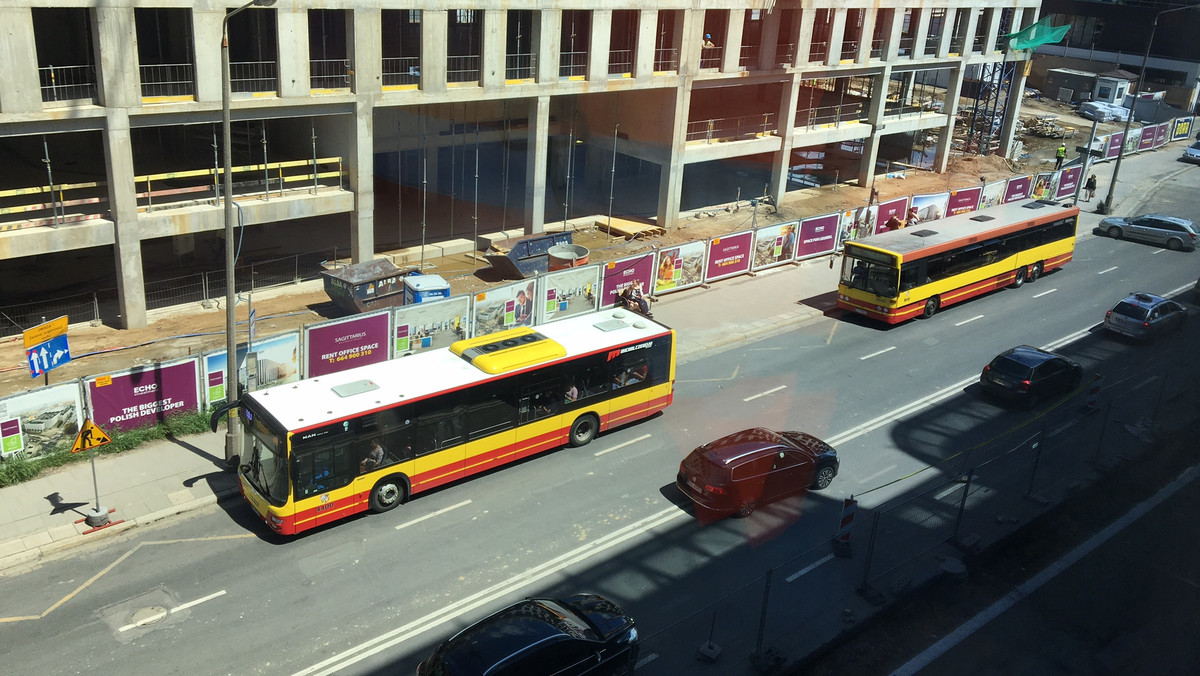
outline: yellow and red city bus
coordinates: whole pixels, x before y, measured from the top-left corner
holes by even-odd
[[[675,374],[675,334],[671,328],[619,310],[576,316],[534,328],[522,327],[456,342],[448,347],[244,394],[237,404],[244,429],[244,447],[239,473],[241,492],[253,509],[279,534],[294,534],[367,510],[384,513],[421,492],[567,444],[585,446],[596,434],[652,415],[672,403]]]
[[[1030,199],[1013,202],[846,242],[837,300],[838,307],[894,325],[917,316],[929,317],[942,308],[1006,286],[1018,287],[1068,263],[1072,259],[1079,211],[1078,207],[1047,200]]]

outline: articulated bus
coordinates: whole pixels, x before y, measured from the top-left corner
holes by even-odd
[[[601,432],[650,416],[672,403],[675,374],[675,335],[672,329],[625,311],[608,311],[569,318],[533,328],[521,327],[456,342],[450,346],[245,394],[235,404],[244,427],[243,453],[239,473],[241,492],[253,509],[279,534],[294,534],[364,511],[385,512],[424,491],[564,445],[583,446]]]
[[[1072,258],[1079,211],[1078,207],[1047,200],[1032,199],[1013,202],[846,242],[837,300],[838,307],[894,325],[917,316],[928,318],[939,309],[1006,286],[1016,288],[1066,264]]]

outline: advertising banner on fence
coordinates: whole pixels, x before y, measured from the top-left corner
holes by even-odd
[[[1003,202],[1006,203],[1028,198],[1033,184],[1033,178],[1030,174],[1025,176],[1015,177],[1008,179],[1005,190]]]
[[[78,381],[40,388],[0,399],[0,456],[7,457],[16,453],[21,453],[28,458],[69,451],[74,437],[83,421],[83,402]]]
[[[303,330],[304,337],[305,365],[304,377],[309,378],[342,371],[364,365],[383,362],[389,359],[390,310],[383,310],[342,319],[305,326]]]
[[[1190,140],[1192,133],[1194,117],[1181,117],[1176,119],[1171,123],[1171,140]]]
[[[256,359],[256,378],[250,389],[255,390],[296,381],[300,379],[300,360],[299,355],[300,337],[297,331],[255,340],[253,348]],[[202,361],[205,402],[206,406],[225,400],[225,386],[226,350],[205,353]],[[237,351],[237,362],[240,383],[245,384],[247,380],[246,365],[246,345],[240,345]]]
[[[916,195],[912,196],[912,206],[916,208],[916,222],[926,222],[940,219],[946,216],[950,193],[944,192],[935,194]],[[910,226],[914,223],[908,222],[905,226]]]
[[[1036,175],[1036,179],[1030,197],[1037,199],[1051,199],[1056,188],[1058,176],[1058,172],[1041,172]]]
[[[875,234],[875,227],[878,220],[878,206],[871,205],[842,212],[841,217],[841,225],[840,236],[835,247],[848,240],[857,239]]]
[[[832,252],[836,248],[838,229],[841,219],[839,213],[834,213],[805,219],[800,222],[800,231],[797,258],[805,258]]]
[[[1083,168],[1080,166],[1076,166],[1061,171],[1059,177],[1058,185],[1055,194],[1055,198],[1061,200],[1073,197],[1079,186]]]
[[[1155,126],[1154,142],[1153,144],[1156,148],[1166,144],[1169,140],[1170,122],[1164,122]]]
[[[1120,154],[1125,132],[1115,132],[1109,137],[1109,141],[1105,157],[1105,159],[1114,159]]]
[[[877,233],[888,231],[887,222],[894,217],[902,222],[906,220],[909,202],[909,198],[905,196],[881,203],[878,209],[875,231]]]
[[[706,241],[693,241],[678,246],[659,250],[656,266],[657,272],[653,291],[655,295],[677,291],[703,283],[704,277],[704,263],[707,246]]]
[[[980,209],[984,209],[1001,204],[1004,200],[1005,187],[1008,181],[1004,180],[1000,180],[983,186],[980,199]]]
[[[602,274],[600,308],[613,306],[620,292],[630,285],[640,285],[644,295],[651,295],[655,270],[655,256],[653,252],[606,263],[603,267]]]
[[[471,336],[476,337],[522,326],[532,326],[534,322],[535,300],[538,296],[536,280],[522,280],[514,283],[489,289],[475,295],[472,311]]]
[[[596,291],[599,287],[600,265],[590,265],[550,272],[542,277],[543,300],[538,323],[547,323],[594,311],[599,307]]]
[[[90,376],[84,379],[92,421],[107,433],[115,429],[127,430],[157,424],[170,415],[200,410],[199,358],[188,358],[183,360],[162,363],[99,376]]]
[[[709,239],[705,279],[709,282],[749,272],[750,265],[753,234],[751,230]]]
[[[457,340],[467,337],[470,297],[463,295],[442,299],[428,300],[395,308],[392,324],[393,340],[393,357],[397,358],[425,350],[448,346]]]
[[[982,187],[973,187],[956,190],[952,190],[949,195],[946,215],[951,216],[971,212],[979,208],[980,199],[982,192]]]
[[[799,221],[764,226],[755,230],[755,237],[754,254],[751,268],[756,271],[768,268],[793,261],[796,250],[797,232]]]
[[[1135,135],[1140,135],[1137,143],[1136,150],[1140,152],[1149,150],[1154,147],[1155,135],[1155,127],[1144,127],[1139,130],[1131,130],[1131,137]],[[1128,148],[1126,152],[1131,152]]]

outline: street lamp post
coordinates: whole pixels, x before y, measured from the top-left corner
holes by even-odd
[[[1160,11],[1155,14],[1150,34],[1142,60],[1140,73],[1132,95],[1132,101],[1129,114],[1126,120],[1121,142],[1111,178],[1107,196],[1098,206],[1097,212],[1105,214],[1111,213],[1115,187],[1123,156],[1128,140],[1130,128],[1138,99],[1138,93],[1143,87],[1148,59],[1157,27],[1159,17],[1167,13],[1194,8],[1190,6],[1183,6]]]
[[[231,84],[228,36],[228,23],[230,18],[242,11],[253,6],[266,7],[274,4],[276,0],[251,0],[236,9],[227,13],[223,19],[221,48],[222,64],[222,122],[225,264],[226,308],[226,337],[227,359],[225,389],[227,401],[232,402],[239,396],[237,371],[235,302],[236,298],[234,270],[235,258],[233,202],[231,132]],[[241,437],[240,422],[235,409],[231,409],[228,417],[225,444],[225,460],[227,465],[234,466],[240,454]]]

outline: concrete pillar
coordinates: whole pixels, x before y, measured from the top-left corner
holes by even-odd
[[[772,11],[763,10],[761,21],[763,21],[761,41],[759,48],[758,63],[757,70],[773,70],[776,66],[776,55],[780,41],[779,37],[782,10],[776,9]]]
[[[975,8],[970,8],[965,10],[967,13],[966,23],[961,55],[966,57],[974,53],[974,44],[978,23],[982,10]]]
[[[309,74],[310,64],[308,15],[305,7],[288,3],[286,7],[276,8],[278,51],[279,92],[281,98],[308,97],[311,89]]]
[[[938,148],[935,155],[933,166],[935,172],[942,173],[946,171],[950,154],[959,98],[965,75],[965,69],[961,63],[956,67],[951,69],[946,90],[946,95],[943,105],[943,111],[947,118],[946,124],[939,130],[938,141]]]
[[[816,14],[818,10],[812,9],[796,10],[797,21],[793,21],[792,34],[788,36],[790,41],[796,44],[795,59],[791,66],[799,67],[811,63],[810,55],[812,47]]]
[[[703,25],[705,10],[684,10],[682,14],[683,18],[681,30],[676,36],[680,57],[678,73],[685,76],[696,75],[699,71],[700,60],[703,41]]]
[[[349,46],[348,55],[353,73],[352,80],[352,91],[359,95],[369,95],[373,99],[375,94],[382,94],[382,39],[381,10],[376,9],[354,9],[350,17],[352,24],[350,31],[353,38]]]
[[[894,62],[899,57],[899,49],[903,26],[902,22],[903,14],[900,9],[894,9],[890,11],[890,18],[885,18],[881,16],[876,20],[885,20],[889,22],[888,27],[884,29],[884,39],[883,60],[889,64]]]
[[[114,224],[114,250],[118,299],[122,328],[129,329],[143,328],[147,325],[146,306],[142,258],[129,119],[125,108],[111,108],[107,110],[106,127],[103,133],[103,145],[105,156],[110,214]]]
[[[874,76],[873,91],[866,120],[873,128],[873,132],[864,139],[863,155],[858,168],[857,178],[859,186],[867,186],[873,183],[875,175],[875,166],[885,129],[884,120],[886,96],[892,68],[890,64],[885,65],[881,73]]]
[[[537,66],[536,81],[540,84],[547,84],[559,82],[562,12],[556,9],[544,9],[537,12],[534,47]]]
[[[676,229],[678,225],[681,200],[687,127],[687,114],[690,104],[692,77],[683,77],[675,93],[675,99],[671,129],[671,145],[668,158],[660,171],[659,199],[657,214],[657,225],[669,231]]]
[[[541,96],[529,100],[528,116],[529,120],[528,129],[525,199],[525,221],[524,234],[530,235],[544,232],[545,216],[546,178],[548,158],[550,103],[550,96]],[[557,75],[557,64],[554,71]]]
[[[3,28],[3,38],[0,42],[0,63],[4,64],[0,71],[0,113],[41,113],[42,103],[31,10],[26,7],[0,7],[0,24]]]
[[[776,205],[781,205],[787,188],[787,178],[795,135],[795,121],[800,85],[800,73],[793,73],[785,84],[778,112],[778,125],[777,132],[782,140],[780,150],[774,154],[771,170],[769,191]]]
[[[1014,141],[1023,93],[1027,80],[1026,61],[1017,61],[1014,65],[1014,73],[1009,86],[1009,94],[1006,101],[1004,122],[1000,134],[1000,152],[1004,157],[1008,157]]]
[[[203,102],[222,102],[222,62],[221,55],[222,25],[226,10],[222,7],[217,10],[203,10],[193,7],[191,21],[193,34],[194,54],[195,100]]]
[[[374,259],[374,148],[372,111],[374,97],[359,95],[356,99],[356,114],[347,121],[353,141],[349,146],[346,156],[350,189],[355,193],[355,209],[351,216],[351,255],[354,263],[365,262]]]
[[[483,15],[482,42],[482,64],[481,85],[487,93],[498,93],[504,86],[506,78],[506,43],[508,10],[500,9],[498,10],[484,10]]]
[[[136,31],[133,6],[116,7],[99,6],[92,9],[93,28],[97,43],[98,74],[98,96],[100,105],[110,108],[124,108],[140,106],[140,77],[137,68],[128,65],[138,63]]]
[[[843,40],[847,19],[848,10],[845,8],[832,9],[832,19],[830,27],[827,47],[826,64],[832,66],[840,64]]]
[[[607,82],[610,53],[612,10],[593,10],[591,14],[591,27],[589,39],[589,48],[586,79],[590,82]]]
[[[636,79],[643,80],[653,77],[656,44],[657,10],[640,10],[638,15],[637,34],[632,77]]]
[[[986,36],[983,51],[985,55],[993,54],[996,50],[998,38],[998,34],[1000,10],[995,7],[986,11],[985,15],[986,27]]]
[[[857,63],[866,63],[870,60],[873,47],[874,34],[876,22],[879,17],[878,10],[872,9],[867,9],[863,11],[863,23],[859,37],[859,47],[855,59]]]
[[[953,34],[954,12],[954,7],[946,8],[940,33],[936,54],[936,58],[943,60],[948,58],[951,40]]]
[[[722,59],[720,70],[724,73],[734,73],[741,70],[740,59],[742,48],[744,25],[746,13],[743,9],[727,10],[727,28],[723,48]]]
[[[929,23],[929,10],[924,8],[917,10],[917,25],[914,31],[913,52],[913,59],[919,59],[924,58],[924,54]]]
[[[421,35],[420,90],[436,94],[446,91],[447,67],[448,52],[447,47],[448,23],[448,13],[444,10],[423,10],[421,17]]]

